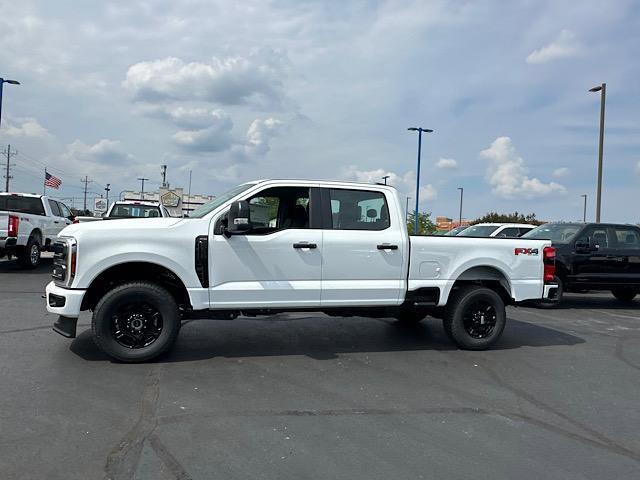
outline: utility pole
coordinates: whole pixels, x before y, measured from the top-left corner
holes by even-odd
[[[605,111],[606,87],[606,83],[600,84],[602,85],[591,88],[588,92],[601,92],[600,121],[599,144],[598,167],[596,206],[596,223],[600,223],[601,217],[601,204],[602,182],[603,156],[604,131]]]
[[[84,209],[86,212],[87,208],[87,192],[88,184],[93,182],[93,181],[88,179],[88,175],[84,177],[86,178],[79,180],[84,183]]]
[[[111,184],[107,183],[105,188],[104,189],[106,193],[106,197],[107,209],[108,211],[109,205],[109,191],[111,190],[110,185]]]
[[[390,178],[390,175],[384,175],[386,176],[382,176],[382,178],[384,181],[384,185],[387,185],[387,179]]]
[[[162,177],[162,187],[167,189],[166,178],[167,165],[162,165],[161,167],[162,169],[162,173],[161,171]]]
[[[144,200],[144,182],[150,180],[147,178],[137,178],[137,180],[141,181],[141,199]]]
[[[587,200],[587,196],[588,195],[584,194],[580,196],[584,198],[583,217],[583,223],[586,223],[586,218]]]
[[[406,219],[408,219],[409,209],[409,202],[411,198],[412,197],[407,196],[406,199],[406,204],[405,213]]]
[[[5,188],[6,192],[9,192],[10,179],[13,178],[10,174],[10,168],[12,165],[10,162],[11,157],[16,155],[19,152],[15,151],[11,152],[11,147],[12,146],[8,145],[6,150],[1,153],[6,156],[6,172],[4,176],[6,180]]]
[[[418,149],[417,162],[416,185],[415,214],[414,223],[414,235],[418,235],[419,229],[419,202],[420,180],[421,151],[421,145],[422,133],[432,133],[434,130],[420,127],[411,127],[407,129],[410,131],[418,131]]]

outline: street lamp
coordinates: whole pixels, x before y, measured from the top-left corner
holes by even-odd
[[[462,220],[462,214],[463,198],[463,194],[464,188],[462,187],[458,187],[458,190],[460,190],[460,200],[459,219],[459,225],[457,226],[461,226]]]
[[[406,219],[408,219],[409,207],[409,202],[411,198],[407,196],[406,199],[406,204],[405,213]]]
[[[588,195],[584,194],[580,196],[584,198],[583,216],[583,222],[586,223],[586,216],[587,200],[587,196]]]
[[[20,85],[19,81],[13,80],[6,80],[2,78],[0,78],[0,125],[1,123],[2,103],[2,99],[3,87],[4,83],[15,85]]]
[[[390,175],[386,175],[381,177],[384,181],[384,185],[387,185],[387,179],[390,178]]]
[[[600,86],[596,86],[590,89],[589,92],[601,92],[600,122],[599,143],[598,170],[597,188],[596,207],[596,223],[600,223],[601,215],[601,201],[602,179],[603,157],[604,128],[605,112],[606,83],[602,83]]]
[[[108,211],[109,205],[109,191],[111,190],[110,185],[111,184],[107,183],[105,188],[104,189],[106,193],[106,197],[107,209]]]
[[[419,213],[418,211],[419,207],[419,199],[420,177],[421,151],[421,143],[422,133],[431,133],[434,131],[431,129],[427,129],[420,127],[409,127],[408,131],[418,131],[418,150],[417,163],[416,186],[416,195],[414,225],[414,235],[418,235],[418,229],[419,221],[418,223]]]

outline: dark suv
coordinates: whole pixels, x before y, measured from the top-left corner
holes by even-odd
[[[620,301],[631,302],[640,291],[640,227],[626,224],[584,223],[549,223],[538,227],[524,235],[523,238],[548,239],[552,241],[556,251],[556,280],[559,286],[555,305],[561,302],[563,292],[583,292],[589,290],[609,290]]]

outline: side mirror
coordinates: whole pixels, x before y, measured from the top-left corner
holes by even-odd
[[[251,228],[251,223],[249,201],[237,201],[232,203],[228,214],[228,225],[225,231],[225,235],[229,236],[248,232]]]
[[[576,241],[575,246],[575,251],[579,253],[588,253],[594,250],[595,248],[591,237],[587,237],[586,239],[582,238]]]

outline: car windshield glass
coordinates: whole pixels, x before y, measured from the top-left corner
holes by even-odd
[[[549,240],[559,242],[570,241],[574,236],[582,227],[582,225],[576,224],[546,224],[537,227],[523,235],[522,238],[527,238],[545,240]]]
[[[484,237],[488,237],[499,227],[491,225],[476,225],[468,228],[457,234],[457,236],[467,236]]]
[[[158,206],[137,204],[116,204],[113,208],[109,215],[110,218],[157,218],[162,216]]]
[[[232,198],[255,185],[256,184],[242,184],[220,195],[210,202],[204,204],[195,209],[188,214],[188,218],[201,218],[217,208]]]

